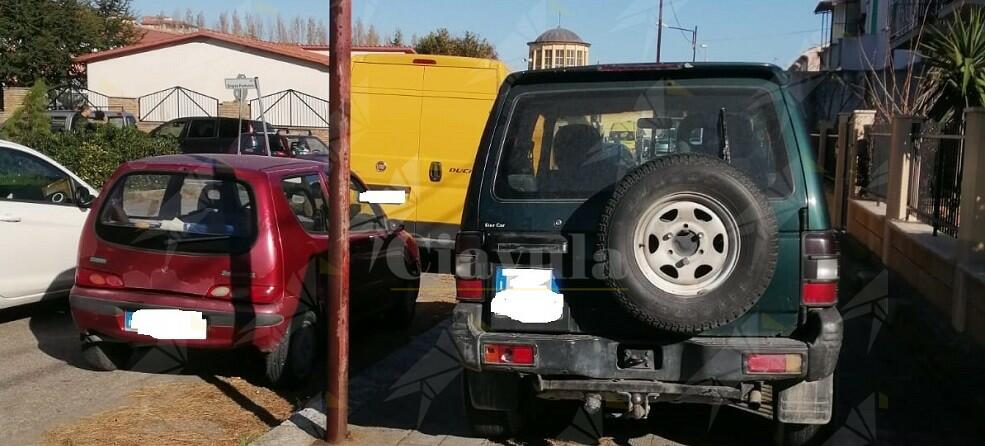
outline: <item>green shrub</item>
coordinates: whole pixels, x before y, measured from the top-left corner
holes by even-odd
[[[39,134],[44,135],[50,133],[50,120],[46,113],[47,109],[47,86],[45,81],[38,79],[25,96],[23,102],[11,115],[0,129],[0,138],[22,143],[25,138]]]
[[[95,129],[81,132],[41,133],[32,134],[18,141],[49,156],[73,172],[94,187],[101,187],[108,178],[122,163],[152,156],[180,153],[177,141],[171,138],[153,137],[131,127],[121,129],[110,125],[98,125]]]

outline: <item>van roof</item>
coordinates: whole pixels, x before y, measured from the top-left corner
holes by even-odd
[[[353,63],[369,63],[386,64],[409,65],[424,65],[482,69],[505,69],[505,65],[501,62],[497,60],[441,55],[411,54],[366,54],[352,57]]]
[[[597,65],[567,68],[525,71],[511,74],[506,79],[506,84],[513,85],[577,82],[650,80],[669,77],[674,79],[697,78],[723,78],[732,77],[771,80],[784,85],[787,81],[787,75],[782,69],[772,64],[760,63],[699,63],[644,63]]]
[[[185,154],[181,155],[167,155],[147,158],[127,163],[127,167],[133,170],[176,170],[184,167],[199,168],[217,166],[225,166],[241,172],[263,172],[283,167],[323,166],[323,163],[303,159],[231,154]]]

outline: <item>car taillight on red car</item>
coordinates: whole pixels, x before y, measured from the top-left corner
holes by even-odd
[[[488,274],[488,258],[482,249],[483,237],[481,232],[460,232],[457,238],[455,252],[455,274],[457,297],[459,301],[481,301],[484,297],[484,279]]]
[[[802,272],[803,276],[801,296],[803,305],[812,307],[825,306],[831,306],[837,303],[839,272],[839,253],[836,233],[832,231],[806,233],[803,237],[802,246],[803,257]]]
[[[124,288],[124,283],[121,277],[115,274],[98,271],[79,267],[76,272],[76,283],[79,285],[100,288]]]

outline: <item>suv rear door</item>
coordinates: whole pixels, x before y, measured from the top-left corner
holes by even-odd
[[[496,126],[484,142],[475,168],[484,175],[471,183],[470,196],[479,196],[478,206],[467,206],[462,230],[476,229],[486,232],[485,245],[491,257],[525,261],[516,251],[566,245],[562,262],[552,262],[569,291],[565,295],[572,321],[548,327],[519,326],[490,319],[491,329],[588,332],[621,330],[639,334],[641,326],[613,301],[595,272],[594,256],[598,223],[617,178],[600,178],[606,174],[590,172],[572,175],[561,172],[551,144],[564,126],[575,125],[583,131],[597,131],[600,149],[593,155],[622,160],[631,168],[646,159],[617,141],[605,141],[602,132],[603,122],[623,119],[634,112],[638,119],[655,121],[680,134],[672,144],[693,153],[715,147],[716,113],[724,107],[730,121],[762,112],[768,114],[758,123],[748,120],[752,133],[744,135],[754,144],[775,149],[767,153],[754,153],[757,162],[733,163],[766,189],[781,230],[779,260],[771,287],[753,309],[733,323],[704,334],[728,333],[734,336],[764,336],[789,335],[796,325],[799,308],[800,211],[806,207],[805,183],[794,129],[779,84],[765,80],[740,78],[661,80],[658,73],[656,81],[529,84],[512,87],[489,122]],[[734,127],[728,138],[738,138],[744,131]],[[754,97],[741,97],[747,89]],[[580,187],[588,193],[571,193]],[[552,184],[568,184],[551,190]],[[711,116],[701,120],[702,112]]]

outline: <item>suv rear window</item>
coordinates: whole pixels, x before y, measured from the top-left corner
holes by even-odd
[[[778,111],[783,105],[776,85],[766,81],[746,79],[716,79],[712,80],[672,80],[643,83],[583,86],[559,90],[556,86],[521,87],[514,100],[495,182],[496,196],[506,199],[586,199],[612,186],[632,169],[657,157],[678,153],[695,153],[718,157],[722,151],[720,141],[727,140],[733,165],[748,175],[771,197],[786,197],[792,190],[785,132]],[[726,138],[722,138],[721,123],[724,117]]]
[[[101,210],[96,226],[97,234],[109,242],[146,249],[194,253],[232,254],[247,252],[256,235],[256,217],[252,192],[247,184],[234,180],[190,175],[181,173],[135,173],[124,177],[116,183]]]

